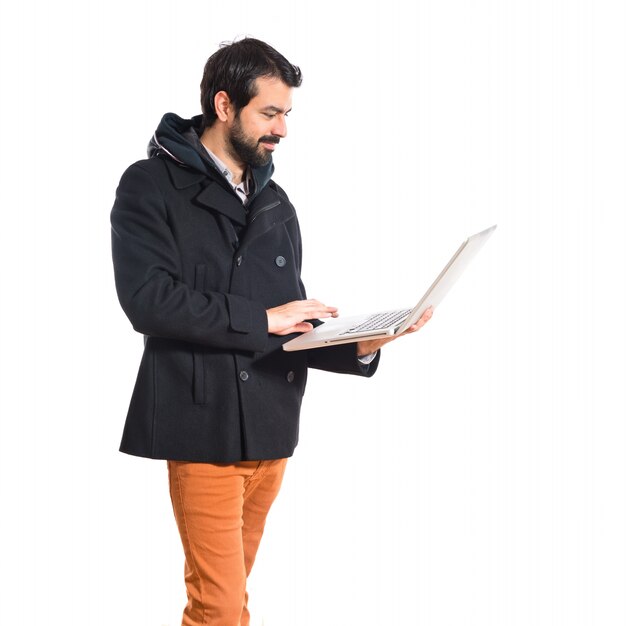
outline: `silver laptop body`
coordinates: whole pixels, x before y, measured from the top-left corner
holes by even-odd
[[[418,303],[411,309],[385,311],[374,314],[334,318],[313,329],[283,344],[283,350],[294,351],[355,342],[365,339],[373,339],[400,334],[417,322],[428,307],[436,308],[464,270],[496,228],[497,224],[467,238],[461,245]]]

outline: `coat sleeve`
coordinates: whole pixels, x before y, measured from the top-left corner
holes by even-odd
[[[374,360],[368,365],[363,365],[358,361],[355,343],[341,345],[317,348],[308,350],[308,365],[313,368],[340,373],[353,374],[370,377],[375,373],[379,363],[381,355],[381,351],[379,350]]]
[[[135,330],[146,335],[180,340],[225,350],[263,351],[268,343],[267,315],[263,304],[233,294],[195,291],[182,281],[182,265],[178,248],[168,222],[167,210],[163,196],[150,173],[137,163],[128,168],[120,180],[111,214],[112,238],[112,250],[116,289],[120,303]]]

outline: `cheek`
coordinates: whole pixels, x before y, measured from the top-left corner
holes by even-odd
[[[259,124],[255,130],[255,136],[258,138],[265,136],[268,136],[272,134],[272,126],[271,122],[264,122],[266,123]]]
[[[266,124],[258,123],[251,126],[251,130],[249,135],[256,143],[262,137],[269,134],[269,132]]]

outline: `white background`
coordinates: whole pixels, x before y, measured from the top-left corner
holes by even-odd
[[[304,236],[304,277],[310,294],[349,313],[414,302],[465,236],[498,222],[498,230],[424,330],[385,349],[379,371],[371,381],[312,371],[302,416],[301,440],[270,518],[250,586],[254,626],[614,626],[626,624],[626,298],[624,237],[626,233],[626,8],[624,2],[605,0],[472,0],[342,2],[62,2],[3,3],[0,13],[0,191],[1,221],[0,428],[0,623],[9,625],[178,625],[184,601],[182,550],[170,507],[164,462],[132,458],[116,452],[143,344],[117,305],[110,258],[109,213],[121,172],[139,158],[163,113],[171,110],[186,118],[199,112],[199,84],[204,63],[221,41],[247,34],[266,40],[303,69],[304,83],[294,96],[288,139],[276,150],[276,177],[298,209]]]

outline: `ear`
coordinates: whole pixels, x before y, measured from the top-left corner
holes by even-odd
[[[224,122],[228,121],[230,115],[233,111],[233,107],[229,97],[227,93],[224,90],[217,92],[214,98],[214,105],[217,117],[220,121]]]

